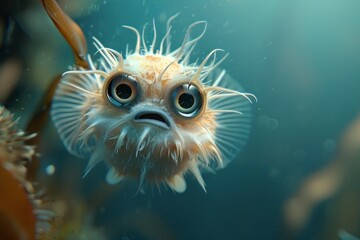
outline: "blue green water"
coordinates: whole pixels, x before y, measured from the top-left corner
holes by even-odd
[[[74,15],[74,19],[83,29],[89,43],[89,53],[93,54],[95,50],[91,43],[91,36],[99,38],[105,46],[124,52],[128,43],[131,50],[135,44],[135,35],[120,25],[129,25],[140,29],[147,21],[150,25],[154,18],[160,37],[165,33],[166,19],[180,11],[179,16],[174,23],[173,46],[179,45],[187,25],[199,20],[206,20],[209,28],[193,54],[193,59],[202,58],[213,49],[220,47],[231,54],[221,66],[249,92],[254,93],[258,99],[258,103],[253,104],[253,114],[252,131],[247,145],[242,153],[228,167],[213,174],[204,174],[207,192],[206,194],[191,176],[187,176],[188,190],[182,194],[175,194],[170,190],[152,191],[135,195],[133,188],[111,189],[104,201],[94,208],[96,225],[103,227],[108,239],[158,239],[142,232],[141,228],[153,228],[155,232],[168,232],[176,239],[252,239],[257,240],[288,239],[286,224],[283,215],[283,204],[299,187],[308,176],[326,166],[336,156],[339,139],[346,128],[360,113],[360,0],[321,0],[317,1],[277,0],[262,1],[258,0],[136,1],[88,1]],[[51,68],[43,80],[66,70],[73,62],[71,51],[51,24],[47,21],[43,30],[30,31],[31,44],[38,46],[45,39],[36,37],[37,31],[52,35],[58,44],[56,49],[28,50],[29,54],[37,52],[43,68]],[[55,133],[54,127],[50,125],[47,130],[52,137],[50,145],[43,144],[44,156],[41,172],[51,163],[57,168],[55,176],[66,183],[67,170],[71,164],[85,166],[85,161],[69,156]],[[324,239],[322,234],[328,230],[326,223],[330,218],[327,212],[331,197],[317,205],[306,223],[295,239]],[[32,83],[21,83],[29,90],[17,90],[17,101],[7,102],[9,107],[20,115],[24,112],[23,121],[29,120],[30,112],[44,87],[35,87],[39,80]],[[82,194],[86,196],[96,196],[98,184],[103,184],[105,167],[99,166],[83,180],[80,172],[76,172]],[[145,225],[138,226],[122,224],[132,218],[144,218]],[[41,5],[36,13],[34,9],[27,10],[35,14],[41,13]],[[360,233],[360,222],[354,222],[358,227],[355,235]],[[149,29],[148,38],[150,43],[153,35]],[[34,101],[26,100],[29,93]],[[23,78],[32,78],[26,75],[24,70]]]

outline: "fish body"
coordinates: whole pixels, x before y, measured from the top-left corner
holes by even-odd
[[[73,154],[79,157],[89,159],[85,175],[98,163],[104,161],[110,166],[106,178],[108,183],[114,184],[126,179],[138,179],[141,185],[144,181],[158,184],[167,183],[174,191],[183,192],[186,188],[184,174],[190,171],[205,190],[205,184],[200,173],[202,168],[212,168],[216,165],[222,167],[234,158],[245,143],[250,130],[250,99],[256,99],[254,95],[241,92],[239,86],[222,71],[218,70],[218,65],[228,56],[216,61],[216,55],[219,50],[214,50],[199,64],[189,63],[192,51],[205,32],[207,22],[197,22],[189,26],[181,46],[171,52],[170,48],[171,18],[168,22],[166,35],[161,40],[159,49],[155,50],[156,40],[156,29],[154,24],[154,39],[150,46],[146,46],[144,37],[135,28],[124,26],[136,32],[137,40],[134,52],[127,52],[125,56],[114,50],[103,46],[100,41],[94,38],[94,43],[102,57],[96,63],[88,56],[90,69],[76,68],[64,73],[54,98],[51,114],[56,127],[67,149]],[[198,37],[191,38],[192,28],[203,25],[203,31]]]

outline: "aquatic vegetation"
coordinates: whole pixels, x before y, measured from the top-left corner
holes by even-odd
[[[134,52],[127,52],[124,56],[115,50],[103,46],[99,40],[94,37],[94,44],[102,57],[95,62],[88,56],[89,69],[77,66],[72,70],[64,73],[55,94],[52,109],[52,118],[65,145],[70,152],[78,157],[89,159],[85,175],[98,163],[104,160],[110,168],[106,177],[108,183],[114,184],[126,179],[138,179],[140,187],[145,181],[159,184],[166,183],[177,192],[183,192],[186,188],[184,174],[190,171],[205,190],[205,184],[199,170],[214,168],[213,162],[217,162],[217,166],[223,167],[234,158],[245,143],[250,130],[250,106],[251,98],[256,100],[254,95],[242,92],[238,84],[225,75],[225,71],[217,71],[218,75],[210,75],[228,55],[217,61],[216,54],[223,50],[216,49],[210,52],[199,65],[195,62],[191,63],[191,55],[196,45],[205,33],[207,23],[202,21],[191,24],[186,31],[181,47],[171,51],[171,32],[174,16],[168,20],[166,33],[156,51],[157,37],[155,23],[153,23],[153,41],[148,47],[144,36],[145,26],[141,35],[134,27],[123,26],[135,32],[137,39]],[[197,37],[191,37],[192,30],[198,26],[203,26],[203,31]]]
[[[25,144],[26,141],[34,137],[36,134],[27,135],[21,130],[17,128],[17,121],[19,120],[14,120],[12,114],[4,108],[5,107],[0,106],[0,122],[1,126],[0,133],[0,152],[2,158],[6,159],[7,162],[10,162],[15,165],[19,164],[25,160],[23,159],[30,159],[34,156],[35,152],[34,146],[29,146]],[[19,170],[23,176],[25,173],[25,169]]]
[[[71,239],[75,240],[88,239],[104,240],[107,239],[103,229],[93,224],[94,219],[93,212],[89,207],[87,200],[81,199],[73,199],[70,202],[69,199],[56,199],[52,204],[52,209],[57,217],[52,223],[52,228],[50,234],[47,235],[49,236],[42,239]]]
[[[327,199],[326,217],[325,226],[322,234],[324,235],[322,239],[335,239],[337,229],[345,228],[354,234],[358,234],[358,223],[360,220],[359,211],[360,203],[359,198],[360,180],[359,176],[360,162],[359,163],[360,155],[360,117],[357,117],[345,130],[339,141],[339,145],[336,156],[331,160],[329,164],[311,175],[301,184],[299,188],[284,204],[284,216],[287,226],[292,234],[295,235],[306,226],[315,208]],[[340,235],[341,239],[355,239],[342,230]]]
[[[25,166],[26,162],[31,160],[35,153],[35,148],[24,143],[35,136],[35,134],[28,135],[17,127],[17,120],[13,120],[13,115],[8,111],[4,107],[0,106],[0,196],[0,219],[1,223],[0,236],[3,239],[35,239],[35,236],[45,233],[49,230],[50,226],[48,222],[53,215],[50,211],[46,210],[42,207],[42,201],[36,195],[34,187],[26,178],[26,174],[27,170]]]
[[[339,232],[339,236],[341,240],[358,240],[360,239],[356,237],[343,230],[340,230]]]

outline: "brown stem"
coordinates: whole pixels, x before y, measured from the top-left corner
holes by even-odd
[[[57,28],[61,33],[71,47],[75,58],[75,64],[80,67],[85,68],[89,67],[85,57],[87,53],[87,47],[85,38],[82,30],[60,7],[55,0],[40,0],[50,18],[51,18]],[[29,141],[28,144],[35,145],[39,144],[43,128],[45,127],[49,117],[49,113],[52,100],[54,94],[61,77],[57,76],[52,82],[43,97],[39,105],[29,123],[26,130],[30,133],[37,132],[37,136]],[[35,174],[39,163],[38,159],[34,159],[28,166],[28,179],[33,180],[35,179]]]
[[[81,29],[60,7],[55,0],[40,0],[49,16],[52,20],[58,29],[71,47],[73,51],[75,59],[75,64],[79,66],[84,68],[88,68],[88,63],[85,58],[87,51],[87,47],[86,42],[83,31]]]
[[[47,123],[49,118],[49,114],[52,100],[54,94],[57,86],[61,78],[60,74],[59,76],[55,77],[51,84],[46,91],[40,103],[27,126],[26,131],[28,133],[37,133],[36,137],[33,138],[27,141],[27,144],[35,146],[38,146],[45,127]],[[34,156],[33,160],[27,164],[28,171],[27,178],[29,180],[35,180],[37,170],[39,163],[38,157]]]

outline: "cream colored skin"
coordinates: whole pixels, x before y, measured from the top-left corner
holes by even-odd
[[[105,140],[108,149],[115,149],[117,153],[105,159],[117,170],[111,173],[121,176],[140,178],[143,173],[146,180],[159,183],[165,181],[178,190],[185,189],[185,183],[182,179],[183,173],[189,170],[199,177],[199,181],[203,183],[196,162],[199,156],[208,163],[211,156],[221,156],[214,141],[214,133],[216,126],[215,118],[213,113],[206,111],[206,103],[198,115],[192,118],[186,118],[174,112],[171,100],[171,93],[174,88],[190,82],[191,76],[181,64],[174,62],[173,58],[156,54],[150,55],[131,55],[124,61],[123,66],[118,66],[105,80],[102,94],[103,100],[100,108],[107,111],[102,113],[114,118],[119,115],[126,116],[127,120],[124,124],[113,129]],[[131,110],[122,109],[112,105],[107,99],[106,95],[108,82],[118,73],[126,73],[134,77],[138,83],[141,94],[139,101]],[[165,129],[149,121],[145,123],[134,121],[136,115],[150,111],[158,112],[170,122],[170,129]],[[122,139],[121,145],[115,145],[124,130],[127,136]],[[205,87],[197,79],[192,83],[200,89]],[[167,66],[169,66],[160,79],[158,79]],[[97,135],[102,136],[103,132],[97,130]],[[206,96],[204,92],[203,102],[206,102]]]
[[[126,178],[138,179],[141,185],[144,181],[158,184],[166,183],[177,192],[183,192],[186,188],[184,174],[189,171],[194,175],[201,186],[205,189],[205,184],[201,176],[199,168],[210,166],[211,162],[216,160],[219,166],[223,166],[223,154],[217,142],[235,141],[237,131],[233,129],[227,129],[223,137],[217,133],[217,128],[221,125],[227,126],[228,122],[235,123],[234,119],[239,118],[238,101],[230,102],[235,109],[215,109],[210,107],[208,103],[213,99],[240,97],[250,100],[254,95],[220,87],[215,84],[208,86],[204,83],[207,76],[224,58],[217,62],[214,57],[212,62],[206,65],[217,50],[212,51],[199,66],[187,64],[191,53],[195,45],[205,32],[206,22],[196,22],[189,27],[182,45],[174,51],[170,52],[170,39],[169,34],[172,18],[168,23],[168,30],[160,44],[160,49],[154,53],[156,38],[156,30],[154,26],[154,41],[148,50],[143,37],[143,50],[140,49],[140,35],[136,29],[125,26],[137,33],[138,39],[134,53],[127,53],[125,58],[119,53],[114,50],[106,48],[95,38],[95,44],[102,56],[98,66],[89,58],[91,70],[76,69],[65,73],[56,94],[51,115],[68,150],[78,156],[90,159],[86,173],[90,171],[97,163],[104,160],[108,163],[110,167],[106,178],[109,184],[115,184]],[[113,78],[121,73],[131,76],[137,83],[136,100],[128,107],[116,106],[109,101],[108,94],[108,89]],[[174,106],[173,92],[175,88],[184,84],[190,84],[197,87],[201,95],[202,105],[200,111],[195,116],[187,117],[180,115]],[[154,119],[138,120],[137,116],[146,113],[153,113],[161,116],[168,122],[168,127]],[[191,28],[201,24],[205,25],[204,30],[197,38],[190,39]],[[237,115],[225,118],[223,122],[218,120],[217,114],[233,114]],[[167,50],[162,50],[166,42]],[[237,128],[234,123],[231,128]]]

